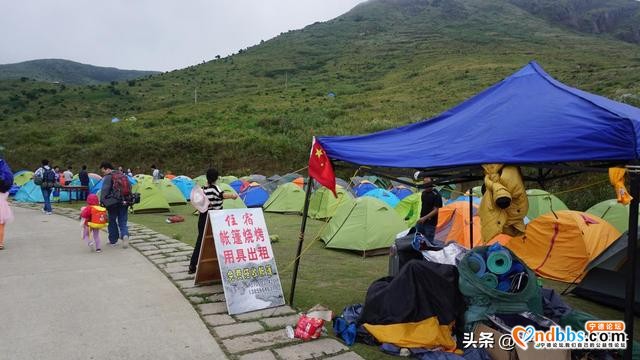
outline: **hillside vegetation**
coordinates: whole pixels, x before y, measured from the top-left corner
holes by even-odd
[[[42,59],[10,64],[0,65],[0,80],[11,79],[30,79],[43,82],[56,82],[68,84],[83,85],[106,83],[114,81],[130,80],[158,73],[154,71],[123,70],[110,67],[101,67],[83,64],[67,60],[57,59]]]
[[[335,19],[289,32],[228,57],[183,69],[146,78],[103,85],[68,86],[16,80],[0,82],[0,144],[5,147],[5,155],[15,168],[33,168],[43,156],[59,163],[87,163],[94,168],[103,158],[146,172],[152,162],[177,173],[200,174],[206,166],[215,165],[225,173],[273,173],[296,169],[305,166],[312,135],[359,134],[402,125],[435,115],[468,98],[535,59],[554,77],[572,86],[640,106],[640,46],[614,39],[615,34],[588,35],[505,0],[371,0]],[[134,116],[137,120],[110,124],[113,115],[122,119]],[[623,0],[611,0],[598,3],[617,4]]]

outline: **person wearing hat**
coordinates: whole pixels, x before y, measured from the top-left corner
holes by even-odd
[[[434,186],[430,177],[423,177],[424,190],[421,195],[421,208],[420,217],[416,223],[416,231],[422,234],[429,243],[433,243],[436,228],[438,221],[438,211],[443,205],[441,196],[434,188]]]
[[[195,273],[198,262],[201,244],[207,216],[209,210],[223,210],[223,199],[237,199],[238,195],[234,193],[226,193],[215,184],[219,176],[217,169],[209,168],[206,174],[207,182],[207,186],[200,188],[195,187],[192,192],[191,203],[199,212],[198,229],[198,235],[194,249],[191,258],[188,273],[191,274]]]

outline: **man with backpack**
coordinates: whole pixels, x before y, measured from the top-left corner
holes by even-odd
[[[100,168],[104,176],[102,185],[100,202],[106,207],[108,215],[108,236],[109,242],[112,247],[116,246],[119,238],[122,239],[123,248],[128,248],[129,234],[127,225],[128,217],[128,207],[131,195],[131,186],[126,175],[119,171],[114,171],[112,163],[106,162],[102,162]]]
[[[52,214],[51,198],[51,194],[53,189],[57,182],[57,177],[55,172],[49,165],[49,161],[45,159],[41,161],[42,166],[35,171],[34,176],[34,183],[39,186],[40,186],[42,193],[44,201],[43,213],[50,215]]]

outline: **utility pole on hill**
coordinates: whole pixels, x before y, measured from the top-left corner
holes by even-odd
[[[194,104],[197,104],[197,88],[195,88],[194,91]]]

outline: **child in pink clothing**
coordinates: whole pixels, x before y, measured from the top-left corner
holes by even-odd
[[[100,228],[92,227],[89,224],[91,220],[92,214],[92,207],[99,207],[99,202],[98,197],[94,194],[90,194],[87,199],[87,206],[83,207],[80,215],[82,219],[82,231],[83,239],[89,247],[93,250],[95,245],[95,252],[101,252]],[[90,231],[92,236],[90,237],[94,240],[90,240],[89,235]]]

